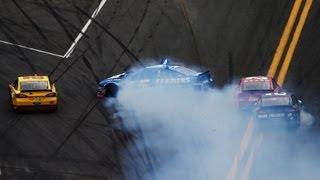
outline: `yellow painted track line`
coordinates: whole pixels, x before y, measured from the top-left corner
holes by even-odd
[[[252,135],[254,127],[253,119],[251,118],[248,124],[248,126],[245,132],[245,134],[243,138],[240,146],[240,150],[239,154],[240,156],[240,160],[242,159],[247,148],[250,142]]]
[[[279,48],[279,51],[282,51],[281,54],[282,55],[285,47],[287,43],[291,43],[285,57],[284,61],[281,67],[279,75],[277,81],[277,82],[281,87],[283,84],[290,64],[292,60],[293,55],[295,51],[305,23],[313,2],[313,0],[306,0],[306,1],[301,14],[291,42],[286,42],[283,47],[281,46],[282,49]],[[250,175],[253,164],[254,159],[263,139],[263,134],[260,134],[258,138],[257,144],[254,144],[252,149],[248,160],[245,165],[241,180],[248,180],[250,177]],[[281,52],[276,52],[275,57],[269,69],[268,75],[274,77],[280,61],[281,57],[276,54]],[[286,41],[288,41],[287,37],[281,37],[281,39],[286,39]],[[284,32],[283,36],[287,36],[286,32],[285,34]],[[296,11],[298,12],[300,8],[300,6]],[[296,0],[295,4],[296,4],[298,0]],[[292,23],[294,24],[295,19]],[[290,16],[289,21],[291,18]]]
[[[241,141],[240,147],[240,151],[238,152],[237,153],[234,158],[231,169],[230,170],[226,179],[229,180],[233,180],[236,178],[238,169],[238,164],[241,159],[242,159],[245,152],[251,139],[254,127],[253,120],[254,119],[250,119],[250,120]]]
[[[236,178],[238,169],[239,159],[239,153],[237,153],[234,158],[231,169],[230,170],[226,179],[227,180],[234,180]]]
[[[262,133],[260,133],[257,140],[254,144],[249,156],[248,160],[244,168],[243,174],[242,175],[241,180],[248,180],[250,176],[250,173],[252,168],[253,162],[261,144],[263,140],[263,136],[264,137]]]
[[[282,86],[286,76],[290,64],[297,45],[299,39],[307,17],[311,8],[313,0],[307,0],[303,9],[297,26],[292,39],[291,42],[288,42],[291,33],[293,29],[300,9],[302,5],[302,0],[295,0],[293,7],[290,13],[289,18],[282,35],[271,64],[268,71],[268,76],[273,77],[275,76],[281,59],[284,55],[287,44],[290,43],[289,48],[279,73],[278,79],[278,83]],[[243,137],[240,146],[240,150],[236,154],[233,161],[232,166],[226,179],[229,180],[233,180],[238,176],[238,171],[239,161],[241,161],[250,141],[252,136],[252,132],[254,127],[252,119],[251,119],[248,124],[247,128]],[[241,179],[245,180],[249,179],[254,157],[259,147],[263,140],[263,134],[259,135],[257,144],[254,144],[253,148],[249,156],[249,158],[245,165],[243,173]]]
[[[274,77],[276,72],[282,56],[283,56],[283,53],[287,44],[295,22],[300,8],[302,3],[302,0],[296,0],[291,11],[288,21],[286,25],[283,33],[280,40],[279,44],[277,48],[270,67],[267,75],[271,77]]]
[[[282,86],[284,82],[291,62],[299,40],[302,31],[308,15],[312,5],[313,1],[314,0],[306,0],[306,2],[299,21],[295,32],[293,38],[291,42],[287,53],[279,74],[277,81],[280,86]]]

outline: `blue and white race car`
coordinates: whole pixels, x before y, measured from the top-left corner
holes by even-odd
[[[162,64],[158,65],[150,66],[139,69],[135,71],[131,71],[110,77],[104,80],[99,83],[96,95],[99,99],[107,97],[116,97],[121,84],[125,81],[138,87],[151,87],[158,86],[185,87],[189,87],[193,88],[197,90],[204,90],[208,89],[213,88],[213,77],[209,71],[203,72],[197,72],[188,68],[176,65],[172,65],[168,63],[168,60],[164,60]]]
[[[256,123],[265,123],[272,124],[274,123],[278,125],[284,125],[290,127],[299,127],[300,123],[300,113],[302,106],[302,101],[298,99],[295,95],[291,95],[283,92],[284,93],[268,93],[264,95],[261,96],[256,105],[255,115],[255,119],[259,121]]]

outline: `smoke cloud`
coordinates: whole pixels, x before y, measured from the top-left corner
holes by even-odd
[[[116,108],[115,116],[123,122],[125,130],[135,135],[134,144],[129,145],[129,153],[123,153],[124,156],[135,156],[136,158],[133,164],[129,165],[125,172],[130,179],[157,179],[162,180],[191,179],[226,179],[230,171],[235,156],[238,151],[250,117],[239,112],[236,105],[234,93],[235,85],[229,85],[222,89],[218,89],[201,92],[185,88],[151,87],[139,88],[123,83],[117,98],[107,103],[108,107]],[[309,166],[314,167],[314,161],[298,158],[294,158],[308,151],[300,150],[297,144],[299,140],[298,135],[286,136],[287,131],[277,129],[278,132],[264,133],[263,140],[257,151],[258,158],[254,159],[255,167],[260,167],[260,169],[251,168],[253,172],[251,174],[252,179],[276,179],[282,177],[272,176],[268,173],[273,171],[270,161],[272,157],[278,158],[281,162],[276,172],[281,171],[281,174],[292,174],[291,171],[295,171],[295,178],[302,174],[301,170]],[[242,164],[246,164],[246,160],[256,136],[263,132],[255,130],[248,145],[248,152],[244,157]],[[311,122],[312,116],[303,112],[302,115],[307,124]],[[243,176],[237,172],[236,179]],[[292,177],[281,176],[285,179],[292,179]],[[148,168],[138,168],[147,164]],[[283,166],[288,163],[292,163],[295,165]],[[130,157],[123,157],[126,162]],[[244,170],[239,167],[239,171]],[[143,174],[138,176],[138,172]]]

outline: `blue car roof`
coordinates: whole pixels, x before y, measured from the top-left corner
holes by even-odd
[[[192,76],[197,74],[199,73],[195,71],[185,67],[174,65],[164,65],[160,64],[162,65],[159,65],[149,66],[145,68],[152,69],[166,69],[166,68],[173,71],[189,76]]]

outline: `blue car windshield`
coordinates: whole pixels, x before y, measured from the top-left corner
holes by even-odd
[[[291,98],[287,96],[282,96],[284,97],[263,97],[261,100],[261,104],[263,107],[278,106],[287,106],[291,105]]]

